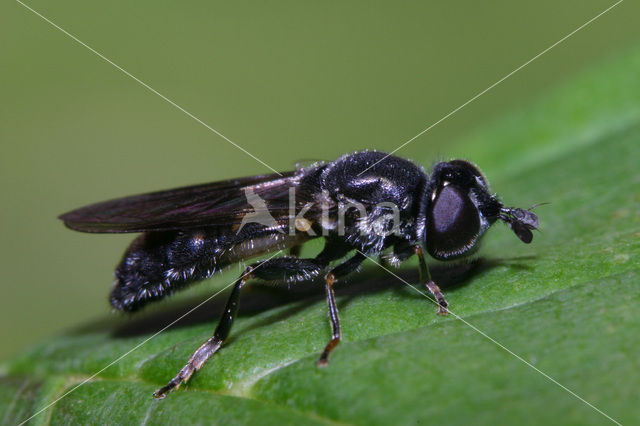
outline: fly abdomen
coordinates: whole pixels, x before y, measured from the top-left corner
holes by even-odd
[[[281,232],[253,229],[236,235],[223,232],[216,228],[187,232],[168,231],[143,233],[132,243],[115,272],[116,279],[110,297],[111,305],[118,310],[129,311],[137,310],[150,301],[159,299],[183,288],[190,283],[210,277],[217,271],[233,263],[275,250],[289,248],[306,240],[305,234],[290,236]]]
[[[132,243],[115,272],[116,280],[110,297],[111,305],[118,310],[135,311],[149,301],[159,299],[183,287],[188,283],[211,276],[217,268],[225,265],[218,265],[218,258],[224,247],[216,238],[203,232],[188,233],[168,231],[166,232],[148,232],[141,235]]]

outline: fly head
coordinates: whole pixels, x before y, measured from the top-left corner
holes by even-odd
[[[437,163],[430,179],[425,204],[425,225],[424,244],[429,254],[436,259],[446,260],[470,254],[476,247],[482,235],[500,215],[502,206],[496,198],[490,195],[486,179],[475,165],[463,160]]]

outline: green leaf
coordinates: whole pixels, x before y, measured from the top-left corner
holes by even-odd
[[[531,246],[524,245],[507,229],[498,225],[489,234],[476,267],[433,268],[456,315],[438,318],[433,305],[416,291],[374,265],[337,289],[344,338],[327,368],[315,368],[315,362],[330,333],[320,286],[307,286],[292,296],[276,289],[253,287],[244,295],[242,312],[227,343],[186,386],[159,402],[150,393],[177,373],[195,348],[211,334],[222,300],[199,309],[208,316],[170,329],[145,342],[180,313],[155,310],[130,323],[112,320],[41,344],[9,363],[0,382],[0,417],[5,424],[22,421],[139,344],[147,342],[33,419],[34,423],[275,423],[355,423],[359,424],[422,423],[496,424],[531,423],[598,424],[609,421],[596,408],[623,424],[640,421],[637,391],[640,385],[640,317],[639,262],[640,243],[640,51],[632,51],[566,83],[534,104],[495,122],[455,146],[456,152],[479,163],[507,204],[525,207],[536,202],[551,202],[538,210],[542,225]],[[404,280],[416,283],[415,264],[409,263],[398,272]],[[567,388],[591,404],[593,408],[569,393]]]

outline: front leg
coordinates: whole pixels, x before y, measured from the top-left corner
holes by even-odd
[[[423,251],[420,246],[415,246],[414,250],[417,255],[419,260],[420,280],[427,288],[435,298],[439,306],[438,315],[448,315],[448,303],[437,284],[432,279],[428,267],[425,261]]]

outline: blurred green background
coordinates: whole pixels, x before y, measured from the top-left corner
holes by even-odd
[[[176,2],[172,1],[52,2],[33,0],[27,4],[279,171],[289,169],[300,159],[329,159],[360,149],[392,150],[611,5],[611,1],[468,1],[407,3],[347,2]],[[0,360],[43,338],[108,314],[107,297],[114,267],[132,236],[85,235],[66,230],[55,216],[70,209],[112,197],[240,176],[265,173],[270,171],[56,29],[15,1],[0,5],[1,96],[0,109],[0,223],[1,235]],[[464,155],[455,144],[474,128],[524,104],[603,59],[638,42],[639,3],[626,1],[397,153],[418,160]]]

